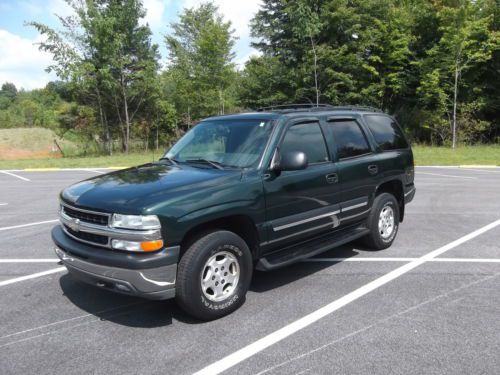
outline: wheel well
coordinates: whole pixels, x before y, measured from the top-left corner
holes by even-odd
[[[202,236],[205,232],[216,230],[225,230],[233,232],[242,238],[247,244],[252,253],[253,258],[255,259],[258,252],[259,242],[260,244],[259,237],[255,224],[251,218],[243,215],[235,215],[221,218],[208,222],[200,224],[190,229],[183,238],[181,242],[181,249],[180,256],[182,256],[189,246]]]
[[[383,183],[377,188],[375,196],[377,196],[384,192],[392,194],[398,202],[399,206],[400,218],[400,222],[402,222],[404,217],[404,208],[405,210],[404,199],[403,184],[398,180],[392,180]]]

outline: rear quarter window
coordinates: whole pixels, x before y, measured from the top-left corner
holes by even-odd
[[[382,150],[389,150],[404,149],[409,147],[408,143],[405,138],[404,135],[399,126],[392,118],[386,116],[374,115],[366,115],[364,118],[366,123],[376,142]]]

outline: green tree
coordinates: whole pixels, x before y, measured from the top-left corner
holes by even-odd
[[[109,141],[114,129],[114,125],[118,125],[123,151],[129,152],[131,128],[135,120],[142,115],[149,92],[158,68],[158,55],[157,46],[151,43],[151,31],[147,25],[141,25],[140,20],[146,15],[141,0],[88,0],[84,2],[73,0],[66,0],[75,12],[74,16],[60,17],[63,28],[60,32],[36,22],[29,23],[46,37],[46,41],[40,44],[40,49],[51,52],[56,63],[47,69],[55,71],[60,78],[73,84],[77,100],[82,104],[91,106],[98,115],[102,131],[102,137],[110,152]]]
[[[15,85],[12,83],[6,82],[1,86],[0,95],[0,109],[7,109],[15,100],[17,96],[17,89]]]
[[[173,32],[164,39],[169,52],[169,63],[163,77],[165,91],[174,103],[183,123],[191,126],[193,120],[217,113],[222,115],[229,109],[234,108],[234,98],[227,96],[235,80],[234,54],[232,50],[235,40],[230,22],[226,22],[218,12],[217,7],[211,3],[205,3],[196,8],[185,9],[179,16],[179,21],[171,25]]]
[[[498,32],[491,31],[493,14],[482,15],[480,10],[484,3],[480,1],[474,3],[466,0],[453,2],[443,2],[438,4],[437,15],[440,25],[439,29],[441,36],[438,42],[427,51],[427,58],[422,61],[423,78],[417,91],[420,95],[424,104],[428,106],[432,104],[441,111],[450,114],[451,121],[452,147],[456,148],[457,138],[457,112],[460,99],[460,87],[469,83],[462,80],[463,75],[472,70],[477,69],[483,64],[492,59],[494,51],[500,48],[500,41]],[[465,95],[461,97],[463,101],[470,101],[472,97]]]

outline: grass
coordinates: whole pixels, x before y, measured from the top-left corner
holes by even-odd
[[[500,166],[500,145],[461,146],[453,149],[446,147],[434,147],[417,145],[413,147],[414,156],[416,165],[493,165]]]
[[[0,160],[0,169],[19,169],[42,168],[81,168],[104,167],[123,167],[143,164],[154,160],[158,160],[162,153],[163,152],[155,151],[153,159],[153,152],[144,153],[116,154],[110,156],[100,156],[86,157],[64,158],[37,159],[27,160]]]
[[[55,168],[74,168],[97,167],[121,167],[137,165],[156,160],[160,157],[161,152],[155,151],[153,156],[153,151],[145,153],[117,154],[110,156],[84,157],[72,158],[58,158],[23,160],[0,160],[0,169]],[[424,146],[418,145],[413,147],[416,165],[496,165],[500,166],[500,145],[462,146],[454,150],[450,148]]]

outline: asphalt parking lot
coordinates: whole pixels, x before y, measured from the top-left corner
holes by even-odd
[[[500,363],[500,169],[480,169],[419,167],[416,176],[417,195],[407,210],[396,241],[390,249],[374,252],[352,244],[321,254],[318,258],[269,273],[256,272],[245,305],[230,316],[208,323],[195,321],[179,310],[173,301],[149,301],[110,293],[75,281],[56,263],[49,232],[57,218],[57,194],[64,186],[106,171],[94,170],[37,172],[17,171],[0,174],[0,370],[3,374],[131,373],[150,374],[226,373],[262,374],[499,374]]]

